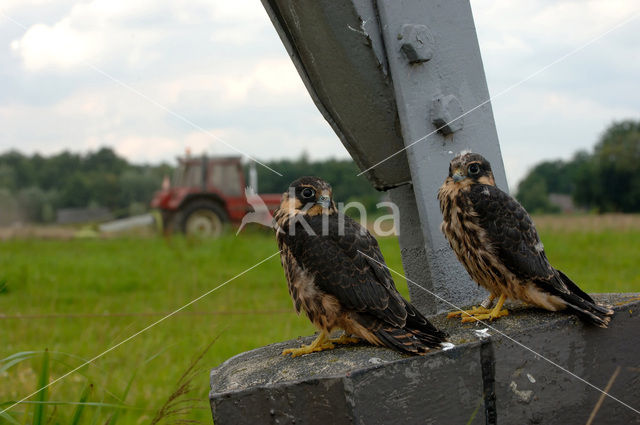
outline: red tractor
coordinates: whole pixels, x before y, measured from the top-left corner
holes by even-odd
[[[205,156],[194,158],[188,157],[180,159],[171,184],[166,180],[161,191],[157,192],[151,202],[151,206],[160,210],[165,231],[178,230],[188,235],[219,236],[227,223],[239,223],[248,211],[252,210],[245,195],[246,182],[240,157],[221,157],[209,158]],[[264,194],[259,196],[272,214],[280,202],[281,194]],[[255,169],[251,169],[252,185],[256,190]]]

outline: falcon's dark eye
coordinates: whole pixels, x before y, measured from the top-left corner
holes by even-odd
[[[471,175],[476,175],[480,172],[480,168],[478,164],[476,163],[472,163],[474,164],[469,165],[468,169],[468,173]]]
[[[311,197],[315,196],[315,192],[313,189],[306,187],[308,188],[304,188],[301,192],[302,197],[306,199],[313,198]]]

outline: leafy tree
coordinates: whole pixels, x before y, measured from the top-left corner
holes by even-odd
[[[594,176],[600,188],[594,200],[600,209],[604,211],[610,211],[631,212],[640,211],[640,121],[627,120],[613,124],[605,131],[600,140],[596,145],[594,151]]]
[[[20,207],[21,215],[24,220],[30,222],[38,222],[42,221],[42,210],[47,201],[45,192],[38,187],[33,186],[28,188],[22,189],[17,193],[17,200]]]
[[[68,152],[64,152],[48,157],[37,155],[27,156],[15,151],[10,151],[0,155],[0,188],[4,189],[7,195],[0,199],[0,209],[10,207],[20,212],[21,216],[31,221],[48,222],[54,220],[56,208],[103,206],[116,212],[116,215],[127,215],[129,210],[142,211],[147,208],[153,194],[160,186],[163,175],[171,173],[171,166],[164,164],[155,166],[143,165],[131,165],[109,148],[102,148],[97,151],[82,155]]]
[[[575,202],[590,209],[602,212],[640,212],[640,121],[628,120],[614,123],[607,128],[595,146],[593,154],[582,151],[578,152],[571,161],[547,161],[536,165],[519,185],[517,197],[527,209],[539,212],[552,212],[553,206],[543,200],[551,193],[560,193],[571,194]]]
[[[11,177],[7,183],[11,185],[6,188],[13,190],[26,187],[33,186],[35,182],[35,174],[32,163],[29,158],[16,151],[9,151],[3,155],[0,163],[5,169],[9,167]]]
[[[14,168],[9,165],[5,163],[0,163],[0,188],[11,189],[15,188],[15,183]]]
[[[355,200],[362,202],[369,211],[375,210],[382,194],[374,189],[365,177],[356,175],[360,172],[353,160],[347,159],[342,160],[334,159],[313,162],[309,160],[307,155],[303,154],[298,160],[286,160],[270,161],[265,164],[284,175],[281,177],[262,166],[257,165],[259,192],[264,193],[281,193],[285,191],[290,183],[301,176],[317,176],[329,182],[332,186],[335,200],[346,203]]]
[[[6,188],[0,187],[0,224],[3,225],[10,224],[15,221],[19,219],[19,214],[17,201],[10,191]]]
[[[82,162],[82,168],[88,172],[98,172],[113,175],[118,175],[125,171],[129,166],[126,160],[117,156],[117,155],[112,149],[104,147],[94,153],[89,153]]]
[[[163,175],[172,175],[172,168],[169,164],[151,165],[131,165],[108,147],[83,155],[65,151],[48,157],[38,155],[26,156],[14,150],[0,154],[0,221],[7,222],[20,215],[34,221],[47,222],[53,220],[56,208],[102,206],[113,211],[118,216],[147,209],[154,192],[160,188]],[[640,121],[627,120],[611,124],[602,135],[592,154],[584,151],[579,152],[569,161],[545,161],[535,166],[519,185],[516,197],[530,212],[558,212],[558,208],[548,201],[549,193],[571,194],[576,203],[598,211],[640,212]],[[357,177],[359,170],[352,160],[331,159],[322,161],[311,161],[306,153],[296,160],[283,160],[271,161],[266,164],[281,173],[281,177],[262,167],[257,165],[260,193],[283,193],[290,182],[302,176],[313,175],[323,178],[333,185],[335,199],[345,203],[355,200],[364,203],[368,211],[374,211],[382,195],[374,189],[364,176]]]
[[[549,192],[546,180],[543,176],[532,172],[519,184],[518,189],[517,198],[522,205],[531,213],[537,214],[540,213],[555,213],[560,212],[560,208],[549,201]]]
[[[578,204],[586,207],[592,210],[598,210],[603,211],[603,208],[597,206],[602,196],[601,194],[602,186],[598,180],[597,164],[592,155],[589,155],[581,164],[576,170],[574,179],[575,183],[575,189],[572,194],[574,201]]]

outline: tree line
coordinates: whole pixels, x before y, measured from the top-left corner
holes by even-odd
[[[20,221],[45,223],[55,221],[56,211],[61,208],[105,207],[112,211],[116,217],[129,215],[145,211],[155,191],[159,189],[164,175],[171,173],[172,167],[167,164],[153,165],[134,165],[121,158],[111,148],[102,148],[96,151],[83,154],[64,152],[47,157],[37,154],[28,156],[16,151],[6,152],[0,155],[0,214],[17,216]]]
[[[172,176],[174,164],[145,165],[131,164],[108,147],[84,154],[65,152],[49,156],[23,154],[14,150],[0,154],[0,224],[12,210],[22,222],[55,222],[56,211],[61,208],[105,207],[117,217],[146,212],[153,194],[160,188],[164,176]],[[560,208],[549,201],[549,193],[569,195],[577,205],[594,212],[640,212],[640,121],[627,120],[614,123],[606,129],[591,152],[580,151],[569,161],[557,160],[543,162],[535,166],[519,184],[516,197],[532,213],[558,212]],[[282,177],[258,165],[259,189],[261,193],[283,193],[291,181],[305,175],[319,176],[332,184],[335,199],[342,202],[359,201],[370,211],[374,211],[382,195],[373,188],[364,176],[357,177],[359,170],[351,159],[332,159],[311,162],[306,154],[297,159],[287,159],[265,162],[268,166],[282,174]]]
[[[531,213],[553,213],[559,211],[559,207],[549,202],[549,194],[562,194],[570,196],[576,205],[589,211],[601,213],[610,212],[621,212],[625,213],[640,212],[640,121],[626,120],[614,123],[605,130],[596,144],[592,152],[580,151],[569,161],[557,160],[543,162],[535,166],[519,184],[516,197]]]
[[[358,176],[360,171],[352,159],[330,159],[319,161],[310,161],[307,155],[303,154],[300,158],[292,160],[287,159],[265,162],[268,166],[282,175],[282,177],[259,165],[255,166],[258,173],[258,187],[260,193],[282,193],[286,191],[290,183],[301,176],[317,176],[329,182],[332,187],[334,199],[339,202],[347,203],[356,200],[364,205],[367,210],[371,212],[376,210],[376,204],[380,202],[382,193],[374,189],[365,176]]]
[[[108,208],[116,218],[147,212],[153,194],[160,189],[164,176],[172,176],[176,164],[142,165],[131,164],[107,146],[96,151],[84,154],[65,152],[49,156],[37,154],[26,155],[14,150],[0,154],[0,224],[6,224],[16,220],[24,222],[48,223],[56,221],[56,211],[63,208]],[[357,177],[358,170],[353,161],[333,159],[322,161],[310,161],[305,154],[298,159],[271,161],[266,164],[281,173],[282,177],[258,165],[259,187],[260,193],[283,193],[291,181],[303,175],[318,175],[333,183],[335,198],[345,202],[357,199],[372,211],[382,195],[371,187],[365,177]],[[248,164],[244,170],[248,177]]]

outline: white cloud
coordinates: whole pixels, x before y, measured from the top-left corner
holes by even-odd
[[[9,14],[19,8],[30,7],[37,7],[42,5],[48,2],[50,0],[4,0],[0,5],[0,12],[7,14]]]
[[[518,3],[508,0],[497,0],[489,2],[480,2],[472,4],[477,29],[481,37],[486,34],[491,34],[493,39],[501,39],[505,37],[514,37],[526,44],[536,41],[549,45],[567,45],[576,46],[599,34],[609,30],[615,25],[623,21],[639,11],[637,2],[630,0],[558,0],[548,1],[542,0]]]
[[[230,2],[193,1],[179,4],[169,1],[137,0],[93,0],[74,4],[68,15],[51,25],[39,23],[32,25],[22,37],[11,42],[11,49],[19,55],[28,71],[40,71],[54,68],[68,71],[84,64],[100,65],[110,60],[139,63],[147,57],[158,57],[144,53],[149,50],[164,50],[167,46],[159,45],[159,41],[171,36],[172,26],[166,24],[172,22],[182,26],[195,25],[205,21],[212,25],[211,41],[226,42],[233,39],[240,43],[246,43],[256,38],[267,19],[257,3],[246,0]]]
[[[57,152],[64,147],[84,151],[102,146],[113,146],[118,153],[136,161],[172,161],[188,147],[193,153],[226,154],[239,154],[230,145],[247,154],[259,159],[298,156],[313,142],[313,157],[346,156],[345,150],[313,105],[288,58],[271,59],[267,58],[236,75],[229,75],[223,71],[207,74],[201,72],[185,73],[177,78],[163,78],[142,81],[134,87],[162,106],[158,106],[129,90],[113,83],[79,89],[53,105],[13,105],[0,108],[0,127],[12,129],[11,140],[21,140],[21,149],[28,151],[37,150],[43,153]],[[271,121],[269,116],[280,113],[279,122],[291,121],[286,127]],[[165,108],[181,115],[187,122],[169,113]],[[46,138],[41,137],[42,129],[46,129]]]
[[[555,64],[536,76],[497,98],[492,102],[508,179],[512,191],[531,167],[542,160],[559,158],[568,159],[578,150],[589,150],[595,143],[600,134],[612,121],[627,118],[638,118],[639,111],[637,74],[640,66],[640,33],[637,22],[631,22],[609,33],[575,54]],[[598,0],[513,2],[508,0],[497,0],[489,2],[472,3],[478,36],[491,95],[495,95],[612,28],[640,11],[638,3],[631,0],[602,1]]]
[[[539,70],[575,49],[599,36],[603,37],[568,59],[563,61],[536,77],[536,81],[553,82],[553,73],[566,66],[568,62],[574,62],[586,57],[593,57],[590,67],[602,68],[608,66],[610,60],[619,60],[638,53],[637,30],[632,31],[637,37],[620,37],[621,33],[638,29],[638,21],[632,22],[604,35],[608,31],[640,11],[638,3],[632,0],[547,1],[543,0],[515,3],[508,0],[498,0],[490,2],[474,3],[474,14],[479,40],[490,88],[499,91]],[[632,48],[618,49],[626,40]]]
[[[543,35],[551,43],[555,41],[562,44],[579,45],[600,34],[607,32],[619,23],[632,16],[633,13],[638,13],[638,6],[636,2],[625,0],[616,0],[606,1],[594,0],[586,1],[581,0],[577,1],[568,1],[552,2],[532,16],[529,22],[531,31]]]
[[[42,24],[33,25],[20,40],[14,40],[10,47],[22,57],[26,69],[30,71],[37,71],[51,66],[66,69],[77,66],[90,59],[90,55],[97,53],[100,49],[100,41],[96,39],[95,35],[89,35],[79,36],[77,32],[70,28],[68,21],[64,21],[52,27]]]
[[[316,109],[258,0],[191,0],[183,3],[166,0],[92,0],[84,1],[60,0],[39,4],[39,0],[3,0],[1,10],[29,27],[27,31],[17,36],[18,27],[5,20],[0,27],[7,33],[13,56],[0,48],[0,62],[4,78],[0,83],[0,126],[3,130],[0,151],[13,147],[26,151],[56,152],[63,148],[80,151],[108,144],[133,161],[171,160],[188,146],[195,152],[234,153],[224,145],[84,65],[87,61],[161,104],[257,158],[297,157],[305,149],[313,157],[346,156],[345,150]],[[640,95],[637,79],[640,68],[640,32],[637,21],[617,30],[492,102],[511,189],[532,165],[544,159],[569,158],[577,149],[589,149],[610,121],[639,115]],[[636,0],[535,1],[488,0],[473,3],[476,26],[490,91],[493,95],[524,78],[640,10]]]
[[[151,29],[138,29],[134,32],[119,25],[120,21],[142,16],[146,10],[153,6],[153,2],[148,1],[104,0],[94,0],[90,2],[75,5],[67,16],[52,25],[39,23],[32,25],[20,39],[12,41],[11,48],[22,60],[26,70],[32,72],[54,69],[69,71],[87,64],[98,65],[115,56],[123,56],[126,61],[136,62],[140,60],[141,52],[157,40],[158,35]]]
[[[301,95],[306,95],[304,86],[294,66],[289,58],[277,58],[279,59],[266,60],[258,62],[247,74],[238,76],[228,76],[223,84],[230,99],[240,102],[251,102],[254,92],[258,90],[264,90],[266,96],[278,96],[282,99],[293,97],[300,100]]]
[[[327,130],[326,135],[314,136],[305,136],[285,128],[255,129],[246,130],[239,128],[215,128],[206,132],[194,130],[184,135],[178,139],[170,137],[158,137],[139,135],[124,137],[114,137],[109,145],[114,147],[118,153],[128,158],[136,158],[140,161],[146,162],[173,161],[177,155],[181,155],[188,149],[191,154],[198,155],[205,153],[209,155],[240,155],[246,158],[251,157],[261,160],[278,159],[283,157],[292,158],[300,157],[305,152],[309,153],[309,146],[314,146],[313,158],[349,157],[338,138]],[[105,140],[95,141],[93,148],[104,145]],[[231,148],[224,142],[234,141]]]
[[[174,138],[162,137],[128,136],[126,137],[117,137],[112,146],[118,154],[128,158],[136,158],[142,162],[156,163],[162,161],[166,161],[173,162],[172,158],[185,152],[180,149],[179,142]],[[209,150],[209,140],[202,143],[186,143],[184,148],[189,147],[195,153]]]
[[[578,93],[560,93],[556,91],[524,88],[512,96],[498,99],[493,105],[510,189],[515,192],[517,184],[536,163],[549,159],[569,159],[579,150],[590,150],[605,127],[615,120],[627,118],[637,118],[638,111],[630,108],[604,105]]]
[[[289,58],[277,58],[260,60],[250,66],[238,69],[233,73],[228,73],[224,71],[213,70],[209,73],[186,74],[176,79],[160,83],[162,90],[166,90],[168,97],[177,101],[182,93],[210,93],[215,96],[216,102],[230,104],[234,106],[268,102],[272,106],[290,104],[307,98],[304,86]]]

